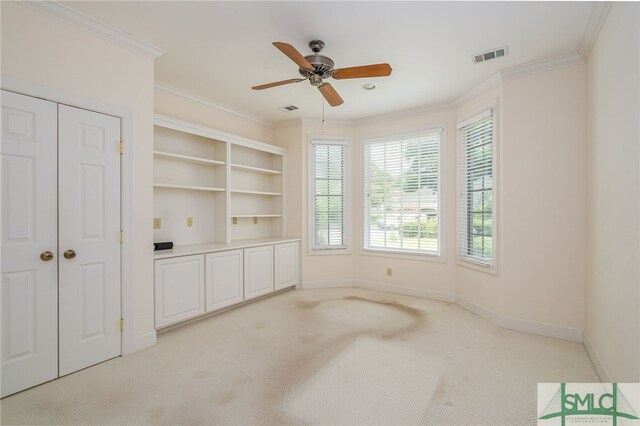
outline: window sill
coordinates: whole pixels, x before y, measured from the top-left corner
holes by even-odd
[[[496,266],[495,262],[491,265],[486,265],[479,262],[475,262],[472,260],[461,258],[457,258],[457,265],[461,266],[481,272],[496,276],[498,275]]]
[[[334,249],[317,249],[309,248],[307,252],[308,256],[320,256],[343,255],[350,255],[352,250],[348,248]]]
[[[441,254],[417,253],[390,250],[372,249],[361,249],[360,255],[367,256],[390,258],[428,262],[446,263],[446,257]]]

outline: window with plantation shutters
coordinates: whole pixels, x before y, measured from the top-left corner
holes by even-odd
[[[419,254],[440,255],[440,200],[441,128],[423,133],[380,140],[365,141],[364,150],[364,249]]]
[[[310,182],[311,204],[311,249],[316,250],[347,249],[346,216],[346,153],[347,147],[344,141],[332,141],[312,140],[310,147]]]
[[[459,150],[459,181],[458,228],[458,257],[463,260],[470,261],[488,267],[492,267],[494,263],[494,206],[494,127],[492,110],[490,110],[463,122],[458,124],[460,145]]]

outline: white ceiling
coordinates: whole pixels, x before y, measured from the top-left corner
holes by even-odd
[[[580,45],[595,3],[583,2],[213,2],[170,1],[166,2],[75,2],[62,2],[69,7],[156,45],[168,52],[156,61],[156,80],[273,123],[297,117],[318,118],[322,115],[322,96],[307,81],[257,92],[251,86],[268,82],[299,77],[297,66],[272,45],[273,40],[291,43],[304,55],[311,54],[306,44],[313,39],[321,39],[327,44],[322,53],[334,60],[337,68],[384,62],[391,63],[393,74],[386,78],[330,81],[345,100],[344,104],[335,108],[326,107],[326,119],[348,120],[452,101],[502,68],[576,52]],[[472,64],[471,54],[509,45],[509,56],[486,63]],[[276,108],[293,103],[301,109],[287,114]],[[373,91],[363,91],[360,86],[369,80],[379,86]]]

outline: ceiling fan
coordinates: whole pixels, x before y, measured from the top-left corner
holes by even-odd
[[[320,54],[325,45],[323,41],[319,40],[312,40],[308,45],[314,53],[305,57],[291,45],[283,42],[273,42],[273,45],[287,56],[300,67],[298,72],[305,78],[297,78],[279,81],[252,87],[253,90],[261,90],[273,87],[309,80],[312,86],[316,86],[329,104],[333,107],[341,105],[344,101],[330,83],[323,81],[330,77],[337,79],[346,79],[390,76],[392,69],[389,64],[385,63],[352,67],[344,68],[334,69],[334,61],[327,57]]]

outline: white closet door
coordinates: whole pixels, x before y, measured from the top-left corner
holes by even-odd
[[[61,376],[111,358],[121,355],[121,334],[120,329],[121,303],[120,250],[120,120],[114,117],[68,106],[59,105],[59,207],[60,211],[59,228],[59,353],[60,357],[59,372]]]
[[[56,171],[57,139],[57,104],[47,101],[2,91],[2,191],[2,231],[1,264],[2,273],[1,340],[1,392],[2,397],[55,378],[58,374],[57,337],[57,261],[55,257],[47,260],[47,252],[54,256],[57,252],[57,194]]]

